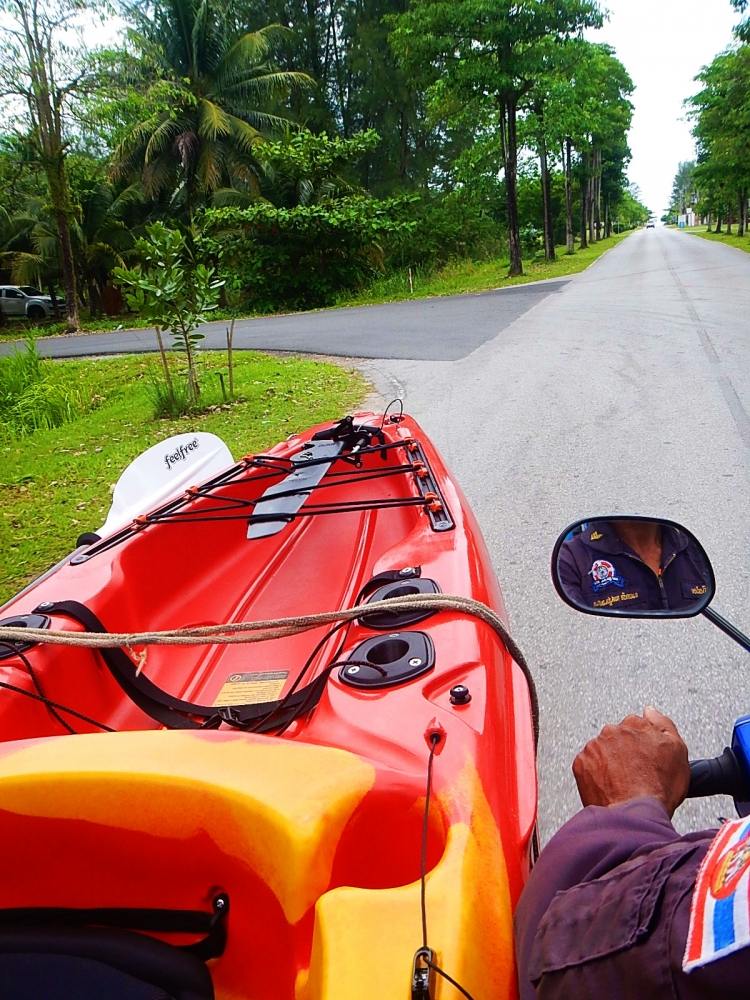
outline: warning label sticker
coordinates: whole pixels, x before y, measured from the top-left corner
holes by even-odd
[[[236,673],[230,674],[218,693],[214,702],[214,706],[225,706],[264,703],[263,702],[279,700],[290,671],[280,670]]]

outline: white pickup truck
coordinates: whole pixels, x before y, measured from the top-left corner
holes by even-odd
[[[55,316],[55,306],[50,296],[43,294],[32,286],[26,285],[20,286],[2,285],[0,289],[0,309],[5,316],[12,317],[26,317],[34,321]],[[57,313],[61,312],[64,308],[64,300],[57,299]]]

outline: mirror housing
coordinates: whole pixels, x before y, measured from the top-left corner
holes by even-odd
[[[704,611],[715,594],[715,579],[711,564],[699,540],[685,527],[671,520],[637,515],[609,515],[578,520],[566,528],[556,541],[552,555],[552,578],[559,596],[572,607],[584,613],[613,617],[648,618],[676,618],[691,617]]]

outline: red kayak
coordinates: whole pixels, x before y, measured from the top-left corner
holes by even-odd
[[[0,887],[0,914],[23,906],[31,935],[42,926],[98,925],[111,910],[110,933],[173,952],[175,942],[195,939],[203,913],[209,938],[221,923],[220,941],[201,956],[213,992],[170,995],[315,1000],[460,996],[441,969],[476,999],[515,996],[511,914],[528,869],[537,804],[532,706],[526,677],[491,627],[459,610],[382,611],[253,644],[145,645],[106,650],[32,642],[0,645],[0,779],[3,805],[0,844],[12,863]],[[134,513],[132,490],[99,539],[95,536],[0,610],[0,626],[127,634],[302,616],[417,594],[458,595],[484,603],[505,617],[502,599],[480,531],[462,493],[415,420],[367,413],[295,436],[260,456],[248,456],[177,493],[152,482],[158,502]],[[200,437],[150,449],[166,476],[200,458]]]

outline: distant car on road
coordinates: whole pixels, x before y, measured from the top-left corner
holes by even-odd
[[[649,220],[646,224],[646,228],[655,228],[655,223],[653,220]]]
[[[34,321],[55,316],[56,312],[51,296],[42,293],[34,287],[29,285],[17,286],[5,285],[0,287],[0,309],[5,316],[12,317],[26,317]],[[56,303],[58,313],[64,307],[64,301],[59,298]]]

